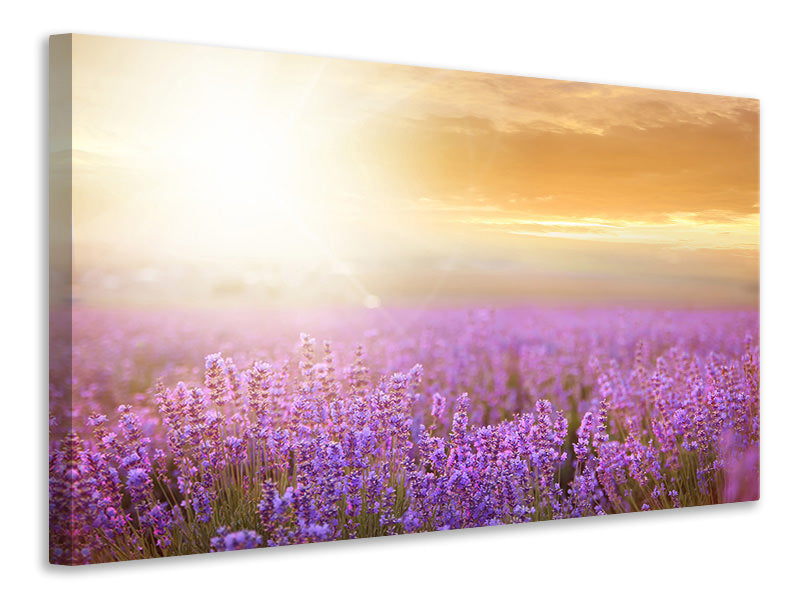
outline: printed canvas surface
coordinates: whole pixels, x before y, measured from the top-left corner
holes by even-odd
[[[751,99],[91,36],[65,35],[51,38],[50,561],[74,565],[757,500],[759,488],[759,103]]]

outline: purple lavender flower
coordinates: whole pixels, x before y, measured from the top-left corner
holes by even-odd
[[[146,471],[140,468],[136,468],[128,472],[127,482],[128,488],[134,490],[143,488],[149,477]]]
[[[192,552],[216,551],[614,513],[752,499],[758,496],[759,454],[758,315],[750,312],[635,311],[512,309],[489,311],[432,311],[396,322],[411,323],[400,338],[378,320],[303,318],[332,340],[318,345],[307,335],[296,348],[296,321],[292,317],[199,336],[197,323],[171,324],[152,316],[103,315],[79,306],[75,314],[76,363],[51,390],[51,399],[74,397],[72,407],[51,406],[51,561],[82,563]],[[222,528],[211,539],[201,534],[221,521],[238,528],[257,521],[258,530]],[[236,354],[210,354],[205,364],[195,364],[197,349],[217,347]],[[172,387],[147,379],[152,372],[179,383]],[[88,359],[99,351],[114,358],[100,364]],[[127,401],[110,420],[114,397]],[[355,360],[340,359],[356,347]]]
[[[262,545],[262,537],[252,530],[242,530],[233,532],[227,527],[222,527],[217,530],[217,536],[210,539],[210,551],[215,552],[232,551],[257,548]]]

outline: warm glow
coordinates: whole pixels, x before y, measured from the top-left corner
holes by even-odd
[[[401,299],[497,295],[536,297],[539,289],[572,290],[590,273],[610,291],[634,285],[642,298],[660,297],[649,281],[667,281],[688,298],[751,304],[757,301],[759,228],[757,100],[181,45],[74,35],[72,151],[75,267],[85,295],[118,293],[133,299],[121,282],[155,281],[146,298],[159,298],[164,289],[200,289],[221,289],[286,303],[330,297],[372,308]]]

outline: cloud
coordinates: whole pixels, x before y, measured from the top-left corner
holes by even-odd
[[[383,119],[358,132],[369,161],[386,172],[386,182],[404,194],[445,199],[455,197],[482,197],[501,207],[528,207],[533,211],[558,212],[572,216],[628,216],[717,210],[748,215],[759,202],[758,114],[734,112],[693,123],[678,121],[651,129],[620,125],[608,129],[602,136],[585,133],[544,131],[540,129],[502,131],[489,118],[429,117],[422,119]],[[459,132],[468,128],[468,135]]]
[[[666,215],[666,219],[654,221],[613,221],[585,220],[574,221],[562,220],[538,221],[527,219],[502,218],[498,219],[470,219],[472,223],[499,227],[508,234],[590,241],[665,245],[687,249],[734,249],[757,250],[759,243],[759,214],[741,216],[713,211],[709,213],[678,213]],[[504,229],[511,224],[516,229]]]
[[[372,65],[373,76],[362,79],[354,75],[351,84],[355,86],[366,84],[367,91],[390,95],[397,94],[404,98],[394,114],[411,118],[440,117],[464,117],[490,120],[497,130],[507,132],[535,130],[545,132],[603,135],[616,127],[632,127],[641,131],[680,123],[690,125],[708,125],[720,120],[738,120],[742,113],[758,113],[758,101],[751,99],[535,78],[385,65]],[[416,89],[409,90],[407,77],[414,73]],[[380,72],[379,84],[371,83]]]

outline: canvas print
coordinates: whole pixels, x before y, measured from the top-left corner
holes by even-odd
[[[274,53],[79,35],[51,37],[50,94],[50,562],[76,565],[627,513],[756,500],[759,492],[759,102],[753,99]]]

